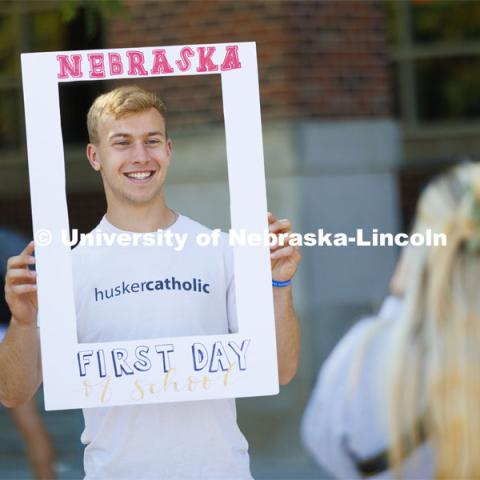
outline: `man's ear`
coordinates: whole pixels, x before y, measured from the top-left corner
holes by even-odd
[[[168,137],[166,146],[167,150],[167,153],[169,157],[169,160],[170,162],[173,155],[173,143],[171,139],[169,138]]]
[[[95,171],[100,171],[101,167],[97,150],[97,148],[94,144],[90,143],[87,146],[87,151],[86,149],[87,157],[88,159],[90,164]]]

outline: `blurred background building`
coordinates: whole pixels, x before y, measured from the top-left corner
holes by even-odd
[[[466,158],[477,159],[480,148],[480,1],[451,0],[349,1],[345,0],[289,1],[221,1],[199,0],[157,1],[125,0],[101,1],[0,1],[0,200],[1,224],[32,234],[19,56],[22,52],[256,41],[257,45],[265,160],[269,210],[293,220],[295,232],[315,232],[319,229],[352,234],[359,228],[389,232],[407,231],[419,189],[435,172]],[[302,266],[295,280],[295,300],[303,331],[302,360],[297,378],[276,397],[238,400],[239,421],[250,443],[253,474],[258,478],[329,478],[308,459],[300,444],[298,430],[300,417],[320,364],[343,332],[358,318],[375,310],[385,294],[398,252],[394,247],[304,247]],[[221,88],[218,75],[141,81],[164,96],[169,107],[169,129],[176,148],[167,194],[174,208],[211,226],[229,227],[228,193]],[[85,113],[95,94],[112,86],[101,81],[60,87],[70,225],[86,232],[95,225],[105,208],[101,182],[89,168],[83,151],[86,142]],[[59,451],[63,479],[80,477],[82,457],[79,439],[82,422],[80,412],[58,412],[45,415]],[[0,478],[21,478],[30,475],[22,458],[21,444],[4,413],[0,411]]]

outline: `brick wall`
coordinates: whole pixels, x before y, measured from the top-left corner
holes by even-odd
[[[298,1],[233,1],[187,0],[182,2],[125,0],[129,13],[125,16],[118,15],[105,24],[105,47],[118,48],[123,47],[217,43],[241,41],[256,41],[259,59],[259,70],[263,120],[274,119],[308,117],[371,117],[391,115],[391,88],[385,41],[385,5],[379,1],[340,1],[336,0]],[[175,104],[179,100],[196,112],[191,123],[218,122],[221,118],[218,87],[206,80],[203,88],[196,88],[202,81],[195,77],[180,80],[174,78],[167,91]],[[182,124],[183,120],[172,110],[172,124]]]

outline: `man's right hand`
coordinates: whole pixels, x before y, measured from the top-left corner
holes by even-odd
[[[8,260],[7,267],[7,272],[5,278],[5,297],[12,315],[12,320],[20,325],[27,326],[32,326],[36,325],[37,314],[38,308],[37,295],[36,272],[29,269],[29,265],[33,265],[36,261],[33,255],[34,247],[34,243],[32,240],[20,254],[20,255],[12,257]]]
[[[34,246],[33,240],[18,256],[12,257],[8,260],[5,281],[5,297],[12,315],[12,319],[5,337],[0,345],[0,402],[9,407],[15,407],[21,405],[30,400],[40,385],[42,378],[40,355],[39,331],[36,327],[37,311],[37,295],[36,272],[30,270],[28,266],[36,263],[33,256]]]

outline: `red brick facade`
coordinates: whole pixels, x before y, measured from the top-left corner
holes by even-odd
[[[169,2],[126,0],[130,15],[113,17],[105,27],[105,47],[123,47],[217,43],[241,41],[257,41],[263,119],[308,118],[343,118],[387,116],[391,114],[391,87],[385,41],[385,9],[382,1],[341,1],[337,0],[297,1],[228,1],[192,0]],[[182,80],[182,88],[178,87],[178,79],[168,79],[169,103],[174,103],[176,112],[183,105],[196,114],[191,119],[192,124],[221,121],[221,103],[219,95],[219,83],[207,78],[190,77]],[[173,124],[183,123],[176,115],[171,115]]]

